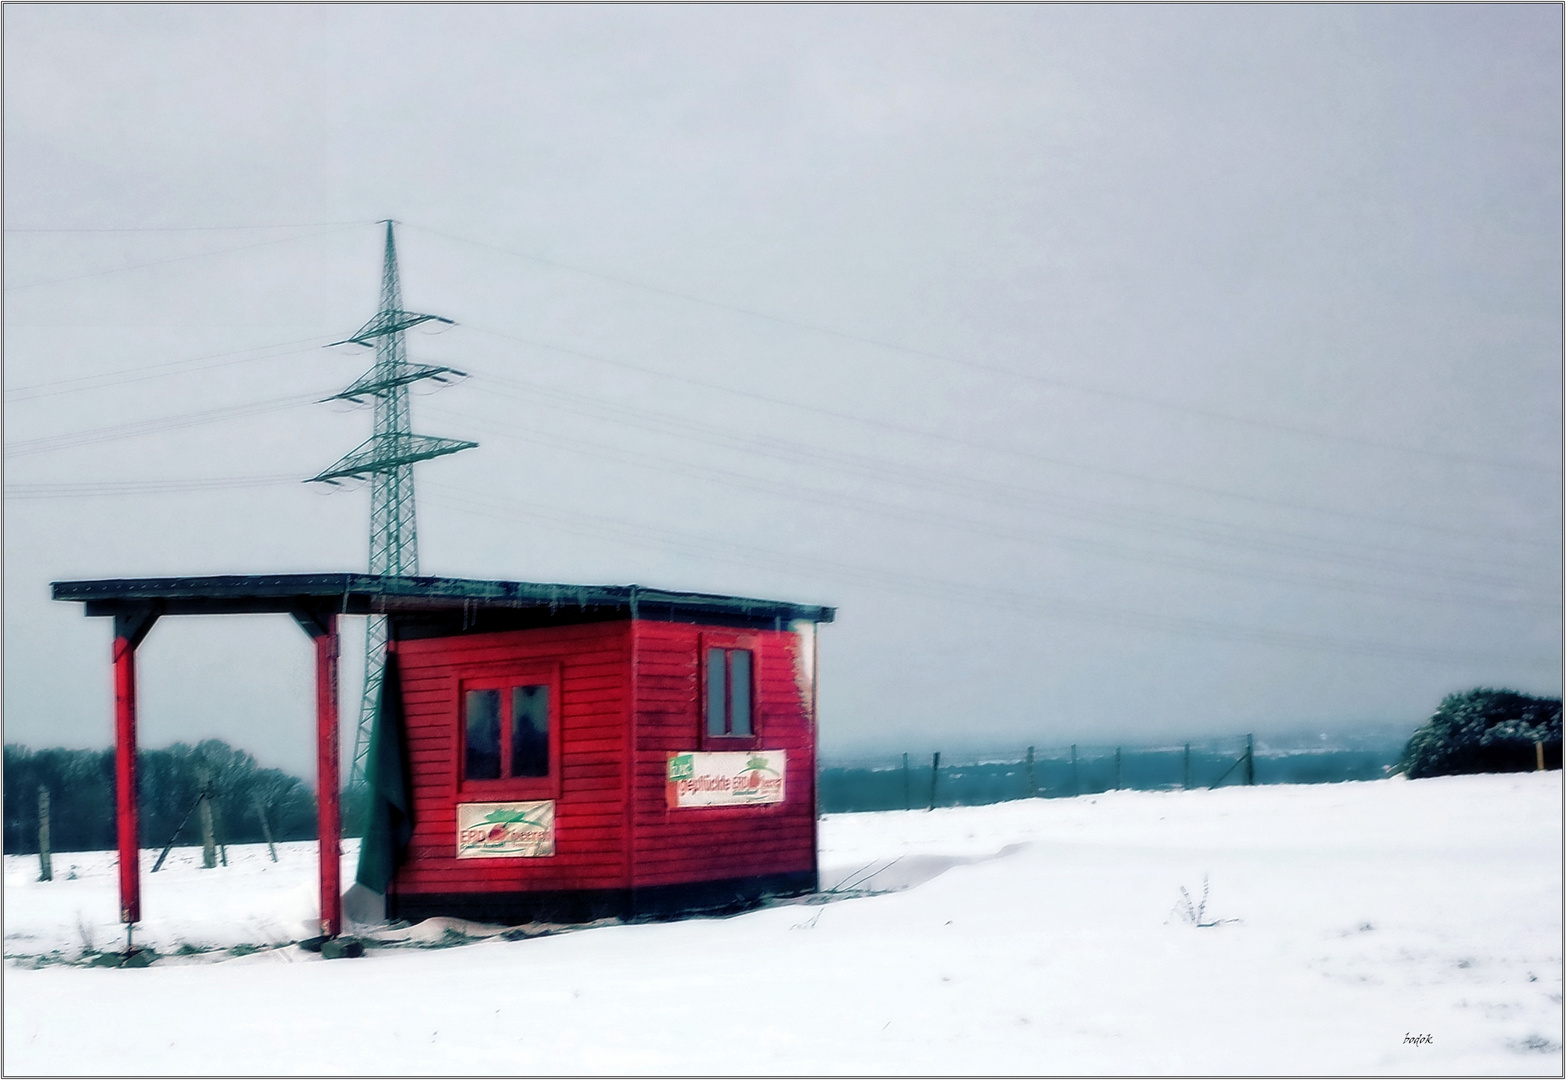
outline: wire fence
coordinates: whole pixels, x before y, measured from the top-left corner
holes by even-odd
[[[1321,783],[1384,778],[1398,761],[1400,744],[1366,748],[1280,749],[1258,747],[1250,735],[1229,739],[1150,747],[1106,746],[1030,747],[1011,760],[997,760],[998,756],[942,761],[940,755],[852,765],[823,765],[819,775],[819,807],[822,812],[846,812],[979,805],[1032,797],[1069,797],[1118,789],[1175,790],[1248,784]]]

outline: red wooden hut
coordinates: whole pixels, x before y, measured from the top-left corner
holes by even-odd
[[[274,612],[291,614],[316,641],[322,933],[339,933],[337,761],[337,617],[385,613],[394,660],[387,686],[399,723],[377,734],[400,746],[412,831],[386,886],[387,916],[413,919],[442,914],[511,923],[724,908],[763,897],[812,891],[816,886],[816,626],[833,619],[833,608],[627,586],[576,586],[439,578],[330,574],[56,582],[54,599],[85,603],[88,615],[113,616],[122,921],[140,920],[135,768],[135,647],[159,617],[181,614]]]

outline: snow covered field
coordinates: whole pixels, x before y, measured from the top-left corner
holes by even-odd
[[[1183,792],[1127,792],[956,809],[828,816],[821,825],[824,884],[841,892],[722,919],[605,926],[516,941],[494,936],[448,948],[465,924],[423,926],[401,945],[371,949],[363,959],[326,961],[291,946],[232,956],[231,946],[280,944],[304,936],[313,910],[313,844],[284,845],[274,866],[262,846],[230,849],[230,867],[200,871],[198,849],[178,849],[160,874],[144,876],[144,940],[161,951],[216,947],[133,971],[61,963],[120,941],[112,854],[58,854],[53,883],[37,883],[37,857],[5,858],[5,1072],[22,1073],[1443,1073],[1562,1073],[1561,773],[1531,774]],[[1198,928],[1178,915],[1182,885],[1199,904],[1204,874],[1212,886],[1203,921],[1234,920]]]

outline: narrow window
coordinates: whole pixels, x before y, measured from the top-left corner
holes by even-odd
[[[467,779],[498,779],[501,775],[501,757],[500,690],[469,690],[465,696],[465,718],[466,746],[464,774]]]
[[[726,651],[721,649],[708,649],[707,662],[707,731],[709,735],[721,736],[727,733],[727,721],[725,708],[727,679],[726,674]]]
[[[751,736],[751,653],[746,650],[731,650],[730,654],[729,707],[729,733],[733,735]]]
[[[549,773],[549,706],[547,685],[526,685],[512,687],[512,731],[510,776],[515,777],[546,777]]]
[[[708,736],[749,736],[753,734],[751,711],[752,655],[749,650],[712,648],[707,651],[707,681],[706,728]]]

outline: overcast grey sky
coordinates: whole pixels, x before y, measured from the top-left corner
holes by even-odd
[[[481,449],[418,467],[421,561],[426,574],[641,584],[838,605],[821,641],[822,743],[827,754],[1146,740],[1418,724],[1446,692],[1483,684],[1561,691],[1561,18],[1560,7],[93,7],[5,8],[5,739],[35,745],[108,745],[112,730],[108,626],[47,597],[51,579],[363,568],[369,494],[299,484],[368,437],[369,412],[314,403],[369,366],[363,350],[319,348],[363,324],[378,302],[381,217],[398,219],[405,305],[458,323],[408,336],[411,357],[469,370],[467,382],[413,401],[415,431],[476,439]],[[148,746],[214,734],[310,776],[310,646],[288,619],[164,620],[141,648],[142,734]],[[359,665],[349,647],[344,696],[356,702]]]

